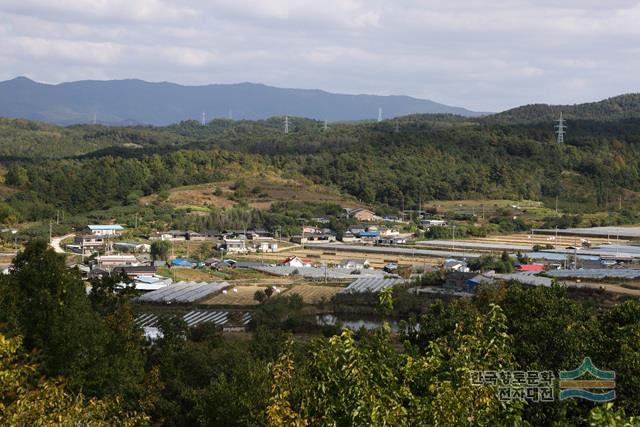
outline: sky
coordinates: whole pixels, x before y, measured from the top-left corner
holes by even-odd
[[[150,81],[169,81],[187,85],[252,82],[281,87],[319,89],[340,93],[402,94],[490,113],[529,103],[569,104],[594,101],[624,93],[640,92],[640,1],[612,0],[420,0],[316,0],[0,0],[0,81],[23,75],[46,84],[78,80],[137,78]]]

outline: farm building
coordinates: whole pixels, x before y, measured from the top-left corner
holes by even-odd
[[[344,213],[347,218],[354,218],[360,221],[375,221],[382,220],[382,218],[376,215],[374,212],[364,208],[345,208]]]
[[[163,288],[172,284],[172,279],[153,275],[154,276],[140,276],[136,278],[133,283],[136,290],[141,291],[148,292],[157,290]]]
[[[135,256],[131,255],[106,255],[97,257],[97,264],[99,268],[108,269],[115,267],[122,266],[138,266],[141,264]]]
[[[134,242],[114,242],[112,246],[114,250],[125,252],[150,252],[150,245],[142,243]]]
[[[172,267],[193,268],[197,264],[191,261],[180,258],[176,258],[170,262]]]
[[[367,277],[365,278],[359,278],[355,280],[345,288],[338,293],[343,294],[373,293],[378,293],[384,289],[402,284],[406,282],[405,279],[393,278],[383,278]]]
[[[170,304],[175,303],[194,303],[209,297],[231,286],[226,282],[180,282],[162,288],[148,293],[136,298],[136,302],[143,303]]]
[[[156,266],[120,266],[113,269],[113,273],[119,274],[121,273],[126,275],[131,278],[136,278],[144,276],[151,276],[155,275],[156,271]]]
[[[354,270],[359,270],[369,268],[369,261],[366,259],[348,259],[344,260],[339,264],[340,268],[344,268]]]

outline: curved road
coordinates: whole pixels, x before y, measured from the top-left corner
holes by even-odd
[[[52,237],[51,243],[50,244],[54,251],[58,253],[66,253],[60,245],[61,241],[75,236],[76,235],[72,233],[62,236],[56,237]]]

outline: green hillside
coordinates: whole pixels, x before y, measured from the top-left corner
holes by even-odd
[[[290,133],[284,135],[281,118],[258,121],[215,120],[204,126],[192,121],[165,127],[128,127],[80,126],[64,128],[24,121],[2,120],[0,142],[0,161],[6,170],[5,204],[19,211],[20,217],[32,219],[47,218],[58,209],[79,212],[129,204],[134,200],[176,187],[234,180],[245,171],[253,173],[264,171],[291,179],[303,179],[333,188],[362,203],[396,210],[403,206],[417,206],[418,201],[467,199],[556,200],[570,210],[582,212],[637,207],[640,190],[640,118],[601,120],[571,120],[566,143],[560,146],[555,141],[552,122],[511,125],[444,115],[416,115],[388,121],[333,124],[325,130],[321,122],[298,118],[290,118]]]
[[[535,104],[518,107],[488,117],[483,120],[488,122],[508,124],[549,122],[557,119],[561,112],[566,119],[573,120],[585,120],[608,121],[640,117],[640,93],[621,95],[597,102],[572,105],[557,105]]]

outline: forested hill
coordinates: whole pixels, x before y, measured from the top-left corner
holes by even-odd
[[[264,119],[269,117],[289,115],[332,121],[346,121],[376,119],[380,107],[384,117],[394,117],[417,113],[447,113],[465,116],[477,116],[481,114],[463,108],[453,107],[427,100],[402,96],[345,95],[316,90],[289,89],[249,83],[196,86],[184,86],[166,82],[154,83],[137,80],[81,81],[55,85],[43,84],[22,77],[0,83],[0,117],[23,118],[65,125],[96,122],[113,125],[142,124],[166,125],[189,119],[200,119],[203,111],[208,119],[232,117],[236,119]]]
[[[621,95],[597,102],[572,105],[558,105],[536,104],[522,106],[489,116],[484,120],[488,122],[508,124],[551,122],[558,119],[561,111],[565,119],[576,120],[608,121],[640,117],[640,93]]]
[[[289,134],[284,134],[282,117],[259,121],[214,120],[205,126],[189,121],[168,127],[133,127],[77,126],[65,128],[22,121],[6,120],[0,123],[0,161],[7,172],[4,189],[5,203],[18,210],[20,218],[34,220],[55,213],[57,207],[78,212],[129,203],[136,197],[180,186],[236,179],[237,171],[268,169],[293,178],[303,176],[314,182],[335,188],[365,203],[397,209],[402,205],[414,206],[420,201],[479,198],[533,199],[551,202],[558,195],[563,205],[582,211],[606,209],[622,199],[626,208],[640,208],[640,118],[613,121],[573,120],[565,144],[555,144],[552,122],[521,125],[507,125],[456,117],[427,115],[407,117],[380,122],[331,124],[326,130],[320,121],[291,117]]]

